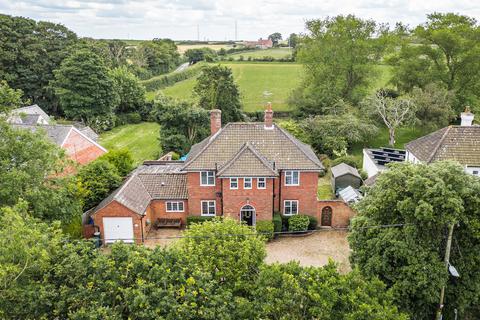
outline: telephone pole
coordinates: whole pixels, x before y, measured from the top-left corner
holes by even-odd
[[[447,274],[449,273],[449,263],[451,248],[452,239],[453,235],[454,224],[453,223],[449,226],[449,230],[447,242],[444,261]],[[443,285],[441,291],[440,296],[440,300],[435,320],[442,320],[443,316],[442,315],[445,292],[446,285]]]

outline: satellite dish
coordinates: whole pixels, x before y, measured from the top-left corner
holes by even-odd
[[[450,265],[449,264],[449,268],[448,268],[450,273],[452,276],[457,278],[461,276],[459,274],[458,272],[454,266]]]

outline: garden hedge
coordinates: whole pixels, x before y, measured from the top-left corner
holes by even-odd
[[[268,241],[269,240],[272,240],[274,237],[274,223],[271,221],[257,221],[255,226],[257,233],[258,233],[266,237]]]

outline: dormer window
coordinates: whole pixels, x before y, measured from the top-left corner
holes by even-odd
[[[201,178],[200,185],[203,186],[215,186],[215,176],[214,171],[203,171],[199,174],[201,174]]]
[[[298,171],[285,171],[285,185],[288,186],[298,186],[299,184],[299,180],[300,172]]]

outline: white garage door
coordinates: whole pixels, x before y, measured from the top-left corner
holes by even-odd
[[[134,243],[133,237],[134,239],[133,230],[133,222],[131,217],[105,217],[103,219],[104,233],[105,233],[104,237],[106,243],[112,243],[116,241],[123,241],[127,243]]]

